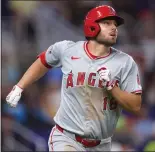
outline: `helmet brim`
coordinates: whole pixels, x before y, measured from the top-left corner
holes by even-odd
[[[106,16],[108,17],[104,17],[104,18],[97,21],[98,22],[101,20],[115,20],[117,24],[117,26],[119,26],[123,24],[124,24],[125,20],[124,22],[124,19],[118,16]]]

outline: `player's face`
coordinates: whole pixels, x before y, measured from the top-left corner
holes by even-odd
[[[101,20],[99,23],[99,25],[101,29],[101,30],[98,35],[96,39],[98,43],[99,43],[103,44],[107,46],[111,46],[115,44],[116,43],[118,31],[117,30],[117,24],[115,20]]]

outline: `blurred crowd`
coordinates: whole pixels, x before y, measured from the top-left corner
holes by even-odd
[[[118,28],[119,34],[117,43],[114,47],[131,55],[139,65],[141,82],[143,87],[142,102],[142,106],[141,111],[137,114],[132,114],[124,110],[117,124],[117,128],[113,137],[112,150],[121,151],[131,150],[142,151],[155,151],[155,63],[155,5],[154,0],[134,0],[126,1],[122,0],[102,1],[97,1],[93,0],[89,1],[74,0],[62,1],[16,1],[2,0],[2,39],[1,72],[2,88],[1,93],[2,143],[2,151],[16,151],[20,151],[24,150],[29,151],[47,151],[47,145],[48,137],[52,127],[54,126],[53,118],[60,104],[60,91],[62,74],[60,69],[51,69],[45,76],[25,90],[18,106],[14,109],[9,107],[5,101],[6,96],[12,88],[18,81],[27,69],[36,59],[37,55],[48,48],[52,44],[58,41],[65,40],[71,40],[76,41],[81,40],[85,40],[83,33],[83,21],[87,11],[96,6],[103,4],[107,4],[113,6],[121,17],[122,16],[125,20],[125,25]]]

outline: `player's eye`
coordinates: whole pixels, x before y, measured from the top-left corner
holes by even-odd
[[[113,24],[117,27],[118,26],[116,22]]]
[[[105,21],[102,23],[109,25],[110,23],[111,22]]]

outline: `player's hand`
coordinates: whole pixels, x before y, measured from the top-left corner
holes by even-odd
[[[111,81],[111,74],[110,70],[106,69],[108,68],[102,67],[98,67],[97,71],[100,77],[100,80],[108,82]]]
[[[22,92],[23,92],[23,88],[22,90],[19,86],[15,85],[11,91],[6,98],[6,102],[12,107],[16,107],[18,103],[19,99],[20,100]]]
[[[104,81],[103,82],[103,86],[106,87],[107,90],[109,90],[113,89],[114,86],[118,86],[118,80],[112,80],[111,78],[111,74],[110,70],[106,69],[108,68],[103,67],[99,67],[98,66],[97,71],[100,77],[100,80]]]

